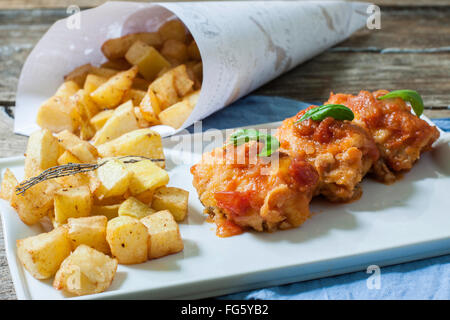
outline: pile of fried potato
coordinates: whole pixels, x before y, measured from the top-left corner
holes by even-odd
[[[99,145],[112,140],[125,133],[141,128],[147,128],[154,125],[163,124],[177,129],[184,123],[196,105],[200,91],[202,79],[202,64],[199,50],[195,42],[181,21],[172,19],[161,26],[158,32],[148,32],[129,34],[121,37],[107,40],[100,48],[108,61],[99,66],[87,64],[78,67],[64,77],[64,83],[59,87],[54,95],[40,106],[37,117],[37,124],[42,128],[47,129],[54,133],[65,131],[71,132],[84,140],[92,140],[94,145]]]
[[[53,286],[75,295],[98,293],[107,289],[113,280],[118,264],[134,264],[182,251],[184,246],[177,222],[184,220],[188,212],[188,192],[180,188],[168,187],[169,175],[164,169],[165,163],[161,137],[157,132],[145,128],[122,133],[108,142],[95,146],[66,129],[54,135],[47,128],[33,133],[28,140],[25,162],[25,179],[36,177],[45,170],[59,165],[90,164],[103,164],[94,170],[42,181],[20,194],[15,193],[18,181],[10,170],[6,170],[1,184],[0,197],[10,202],[24,223],[31,225],[39,223],[50,226],[51,231],[17,241],[17,254],[24,267],[37,279],[47,279],[55,276]]]

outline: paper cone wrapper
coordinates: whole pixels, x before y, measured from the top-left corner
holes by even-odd
[[[23,66],[18,85],[14,129],[16,133],[28,135],[39,128],[35,121],[39,105],[54,94],[66,75],[76,67],[87,63],[100,64],[107,61],[99,49],[105,40],[131,33],[157,30],[165,21],[178,17],[187,27],[196,41],[203,60],[203,83],[198,103],[181,128],[177,130],[167,126],[153,127],[164,136],[173,134],[204,118],[308,59],[343,40],[366,23],[368,4],[342,1],[277,1],[273,2],[202,2],[156,3],[110,2],[95,8],[83,11],[55,23],[35,46]]]

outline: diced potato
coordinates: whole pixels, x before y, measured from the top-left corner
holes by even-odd
[[[72,250],[83,244],[93,248],[97,250],[106,254],[110,254],[110,249],[108,244],[106,240],[106,235],[107,217],[98,215],[98,216],[85,217],[77,218],[69,218],[67,224],[67,235],[71,242],[72,246]]]
[[[53,206],[53,202],[54,194],[59,185],[53,181],[49,180],[38,183],[20,195],[15,193],[11,196],[11,205],[17,212],[20,218],[25,224],[32,225],[37,223],[42,217],[46,216]]]
[[[114,112],[114,110],[104,110],[99,113],[92,118],[90,120],[91,123],[97,131],[101,129],[106,122],[112,115]]]
[[[188,56],[188,52],[187,47],[185,43],[177,40],[170,39],[166,41],[165,41],[161,50],[161,53],[167,60],[172,61],[176,61],[176,64],[183,63],[187,61],[189,57]]]
[[[134,112],[136,116],[137,121],[140,128],[147,128],[151,126],[152,124],[145,119],[139,107],[134,107]]]
[[[154,192],[153,199],[151,204],[152,208],[158,211],[165,210],[169,210],[172,214],[177,222],[183,221],[187,215],[188,211],[188,204],[189,192],[185,190],[179,188],[173,187],[164,187],[159,188]]]
[[[85,93],[90,95],[93,92],[99,87],[103,84],[108,81],[108,78],[93,74],[88,74],[85,81],[83,89],[84,89]]]
[[[76,92],[75,97],[74,97],[78,105],[78,107],[80,115],[84,115],[87,119],[85,120],[88,120],[95,116],[96,114],[100,112],[99,108],[91,98],[89,94],[89,93],[82,89],[80,89],[80,90]]]
[[[7,168],[4,173],[0,189],[0,198],[5,200],[9,202],[12,198],[13,194],[15,193],[15,189],[18,183],[17,179],[16,178],[12,172]]]
[[[189,76],[194,82],[194,89],[198,90],[199,89],[201,88],[202,80],[203,79],[202,62],[194,63],[194,64],[189,62],[185,65],[187,65],[187,71],[189,75]]]
[[[103,292],[110,286],[114,278],[118,264],[117,260],[110,257],[100,252],[85,245],[80,245],[72,254],[63,261],[60,268],[57,272],[53,283],[53,287],[58,290],[63,290],[67,292],[78,296]]]
[[[146,80],[142,78],[136,77],[133,81],[132,88],[135,89],[140,90],[147,91],[150,84],[150,81]]]
[[[148,205],[150,205],[152,201],[153,197],[154,190],[147,190],[143,192],[136,195],[135,194],[135,198],[144,203]]]
[[[138,219],[144,218],[146,216],[155,212],[156,211],[151,208],[134,197],[130,197],[120,205],[118,214],[120,215],[118,216],[127,216],[132,217]]]
[[[93,144],[97,146],[113,140],[128,132],[139,129],[139,125],[134,112],[134,107],[132,102],[128,101],[117,108],[112,115],[106,122],[100,130],[96,134],[93,139]]]
[[[120,205],[121,204],[113,204],[111,205],[95,205],[93,206],[91,214],[94,215],[99,215],[104,216],[109,220],[110,220],[118,216],[118,212]]]
[[[120,72],[101,85],[94,91],[90,94],[95,103],[102,108],[114,108],[118,106],[127,90],[131,88],[134,79],[138,70],[136,66],[128,70]]]
[[[71,153],[70,151],[66,150],[65,150],[58,159],[57,161],[58,165],[64,165],[70,163],[81,163],[81,160],[80,160]]]
[[[93,65],[89,64],[85,64],[85,65],[80,66],[75,69],[64,77],[65,82],[66,81],[72,81],[76,82],[79,87],[83,87],[86,77],[91,70]]]
[[[158,47],[161,45],[161,39],[159,33],[146,32],[144,33],[136,33],[123,36],[119,38],[109,39],[103,44],[101,49],[104,55],[110,60],[118,59],[124,57],[126,53],[135,41],[141,41],[151,46]]]
[[[126,59],[122,58],[118,58],[120,59],[110,60],[102,64],[101,67],[113,69],[118,70],[126,70],[130,68],[131,68],[131,66]]]
[[[158,99],[153,91],[154,90],[149,89],[146,94],[143,98],[139,106],[141,112],[143,117],[147,121],[151,124],[155,125],[160,123],[158,116],[161,110],[160,105]]]
[[[49,130],[45,129],[34,132],[29,138],[27,145],[25,163],[24,169],[26,178],[28,178],[36,176],[46,169],[56,166],[59,153],[59,146],[58,141]]]
[[[89,173],[78,173],[78,174],[63,176],[59,177],[53,180],[56,182],[63,188],[74,188],[83,186],[90,187],[90,178],[88,174]]]
[[[198,90],[191,93],[183,98],[183,101],[185,101],[189,102],[190,105],[193,110],[197,104],[200,94],[200,90]]]
[[[56,223],[61,224],[66,223],[69,218],[73,218],[86,217],[90,215],[93,203],[92,195],[88,186],[80,186],[72,188],[64,188],[55,192],[54,201],[54,207],[55,219]]]
[[[179,99],[175,86],[174,72],[165,72],[162,76],[158,78],[150,85],[149,90],[151,89],[155,94],[158,99],[160,106],[162,110],[176,103]]]
[[[134,156],[140,156],[155,159],[165,159],[162,144],[161,136],[155,131],[147,128],[132,131],[102,145],[98,146],[98,151],[101,157],[112,157],[133,155]],[[163,168],[165,163],[164,161],[163,161],[154,162]]]
[[[126,60],[131,64],[137,66],[141,75],[147,80],[151,81],[155,78],[159,71],[165,67],[170,67],[170,63],[153,47],[148,45],[141,41],[136,41],[128,50],[125,56]]]
[[[171,106],[164,110],[159,114],[159,118],[162,124],[170,126],[174,128],[180,128],[192,112],[192,107],[188,101],[184,100]]]
[[[17,241],[17,254],[19,259],[23,265],[35,279],[47,279],[55,275],[64,259],[71,253],[71,245],[67,235],[67,230],[63,227],[59,227],[47,233],[43,233]]]
[[[131,180],[133,175],[131,171],[127,169],[123,163],[118,160],[108,160],[105,164],[101,166],[96,170],[97,176],[101,184],[100,185],[95,192],[95,195],[100,199],[111,197],[120,196],[124,194],[128,189]]]
[[[126,102],[129,100],[131,100],[134,106],[138,106],[139,105],[146,94],[146,91],[133,89],[129,89],[125,94],[122,101],[125,102]]]
[[[133,173],[130,183],[129,190],[133,195],[137,195],[145,191],[150,190],[154,190],[162,186],[166,185],[169,181],[169,177],[167,172],[158,166],[150,160],[144,160],[139,162],[131,163],[127,164],[127,168]]]
[[[117,70],[103,67],[92,67],[90,71],[90,73],[94,74],[98,76],[103,77],[108,79],[118,74],[121,71]]]
[[[81,139],[75,135],[68,131],[63,131],[55,135],[58,141],[62,147],[70,152],[84,163],[91,163],[95,161],[98,155],[96,148],[88,142]]]
[[[69,80],[70,81],[65,81],[57,90],[54,96],[59,97],[69,97],[76,93],[80,88],[80,87],[75,81]]]
[[[183,97],[191,91],[192,91],[194,83],[190,78],[187,72],[186,65],[183,64],[170,70],[174,75],[174,82],[175,88],[177,92],[180,97]]]
[[[186,42],[185,41],[187,37],[187,31],[184,25],[181,21],[176,19],[177,20],[172,20],[168,21],[161,26],[158,31],[161,37],[162,41],[167,41],[165,40],[172,39],[177,40],[182,42]]]
[[[135,264],[147,261],[148,255],[148,240],[149,236],[147,232],[147,228],[137,219],[126,216],[120,216],[109,221],[107,225],[107,240],[111,249],[112,255],[117,259],[120,264]]]
[[[76,103],[70,98],[53,96],[45,102],[39,107],[36,122],[42,128],[48,129],[52,132],[59,132],[66,130],[73,132],[77,130],[79,123],[79,116],[77,110]]]
[[[201,57],[199,49],[195,41],[191,41],[187,49],[188,53],[190,59],[195,60],[201,60]]]
[[[149,250],[148,255],[149,259],[154,259],[182,251],[184,247],[183,240],[182,240],[178,225],[169,211],[165,210],[163,211],[159,211],[140,220],[147,228],[149,236]]]

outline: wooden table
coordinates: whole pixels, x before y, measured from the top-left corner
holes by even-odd
[[[326,101],[330,91],[356,93],[361,89],[375,90],[380,88],[391,89],[414,89],[422,94],[426,107],[425,114],[431,118],[450,117],[450,0],[374,0],[381,9],[381,30],[362,29],[348,39],[257,90],[255,94],[282,96],[307,101]],[[66,7],[71,4],[77,4],[83,8],[100,4],[104,0],[66,0],[62,1],[50,0],[0,0],[0,158],[23,154],[25,150],[27,137],[15,135],[12,131],[13,125],[16,87],[21,68],[28,54],[40,38],[55,21],[66,17]],[[3,235],[0,230],[0,299],[16,299],[10,276],[4,249]]]

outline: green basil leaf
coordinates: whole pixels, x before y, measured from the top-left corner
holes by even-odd
[[[322,105],[311,109],[306,112],[297,122],[301,122],[310,118],[315,121],[321,121],[327,117],[331,117],[337,120],[350,120],[350,121],[354,119],[354,115],[351,109],[343,105],[337,104],[328,104],[326,105]]]
[[[424,107],[423,101],[422,98],[419,93],[413,90],[394,90],[383,96],[377,98],[381,100],[392,98],[401,98],[401,99],[410,103],[415,113],[419,118],[422,113],[423,113]]]
[[[250,141],[253,140],[253,141],[264,142],[264,147],[258,155],[261,157],[265,157],[269,156],[273,153],[279,148],[280,144],[278,140],[274,136],[266,134],[261,134],[258,130],[252,129],[239,129],[232,134],[229,139],[231,144],[238,146]]]

